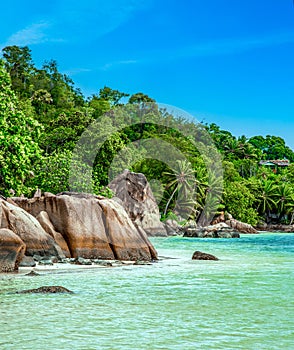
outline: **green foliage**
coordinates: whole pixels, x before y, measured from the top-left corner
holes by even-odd
[[[129,99],[129,103],[132,104],[136,103],[140,104],[147,103],[155,103],[155,100],[151,98],[147,95],[140,92],[139,93],[133,94]]]
[[[173,218],[188,214],[192,219],[203,225],[210,220],[211,213],[226,211],[232,214],[236,219],[255,224],[261,219],[267,222],[283,222],[294,218],[294,165],[276,171],[259,165],[261,159],[287,159],[294,163],[294,154],[282,138],[275,136],[234,137],[229,131],[222,130],[216,124],[202,125],[186,119],[180,115],[176,116],[159,107],[154,99],[141,92],[130,95],[106,86],[86,100],[70,78],[58,70],[57,62],[53,60],[46,61],[40,69],[35,66],[28,47],[9,46],[3,49],[3,59],[0,64],[0,190],[6,196],[13,193],[30,195],[37,189],[55,193],[71,190],[87,191],[112,197],[111,191],[107,187],[107,183],[126,168],[145,174],[152,187],[161,212],[164,218]],[[223,161],[222,169],[213,166],[219,164],[220,154]]]
[[[255,136],[249,139],[249,143],[251,143],[254,147],[262,152],[262,158],[268,160],[284,159],[285,158],[289,160],[290,162],[294,162],[294,152],[287,146],[286,146],[285,142],[281,137],[266,135],[266,137],[260,136]]]
[[[106,86],[104,88],[100,89],[99,94],[99,98],[102,100],[107,101],[112,105],[118,105],[120,101],[123,97],[127,97],[130,95],[116,90],[114,90]]]
[[[34,173],[34,164],[41,156],[41,152],[37,140],[41,131],[41,127],[35,119],[31,116],[23,113],[19,106],[19,101],[12,90],[10,78],[4,67],[3,62],[0,60],[0,84],[1,88],[0,93],[0,191],[6,195],[14,191],[16,194],[27,193],[31,190],[26,186],[26,182]]]
[[[253,225],[257,224],[259,220],[258,212],[254,208],[255,197],[244,183],[240,182],[231,182],[226,184],[225,189],[224,198],[223,198],[226,211],[230,213],[235,219],[246,222]]]
[[[8,46],[3,49],[3,55],[5,67],[10,76],[11,80],[11,86],[14,91],[20,96],[25,97],[29,96],[30,77],[33,70],[33,64],[31,55],[31,51],[28,47]]]

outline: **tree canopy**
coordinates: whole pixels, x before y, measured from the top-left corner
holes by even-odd
[[[48,60],[38,69],[33,61],[29,47],[8,46],[3,49],[0,65],[0,192],[6,196],[24,194],[30,196],[37,188],[55,193],[71,189],[69,177],[73,164],[91,176],[89,191],[110,195],[107,185],[110,178],[127,167],[131,170],[144,173],[149,181],[155,184],[154,189],[158,194],[160,212],[166,217],[172,212],[180,216],[186,213],[195,220],[202,220],[207,201],[210,201],[210,210],[216,212],[225,210],[238,219],[254,224],[261,222],[290,222],[294,216],[294,160],[294,154],[281,137],[270,135],[263,136],[259,135],[249,138],[245,136],[238,137],[214,124],[207,125],[197,124],[159,107],[154,99],[139,91],[131,94],[104,86],[96,93],[86,99],[67,74],[60,73],[56,60]],[[289,167],[270,169],[260,165],[260,160],[289,159]],[[222,160],[223,184],[212,169],[218,158]],[[90,182],[86,176],[75,179],[78,189]],[[83,163],[73,157],[78,148],[83,155]],[[87,140],[86,135],[91,142],[80,143],[81,137]],[[102,139],[102,147],[96,147]],[[174,150],[185,157],[180,158]],[[209,216],[209,210],[204,215]]]

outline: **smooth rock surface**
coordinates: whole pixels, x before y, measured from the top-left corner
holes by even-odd
[[[241,233],[246,233],[257,234],[258,232],[252,225],[245,223],[242,222],[235,219],[229,219],[231,220],[227,220],[226,223],[228,225],[236,231],[240,232]]]
[[[167,236],[167,232],[164,225],[160,220],[160,215],[157,203],[147,180],[144,174],[131,172],[126,170],[118,176],[109,184],[109,188],[113,191],[115,195],[120,201],[134,223],[141,227],[151,236]]]
[[[19,264],[23,257],[25,253],[26,247],[25,243],[12,231],[8,229],[2,228],[0,231],[0,272],[13,272],[18,270]]]
[[[34,254],[38,254],[42,256],[48,255],[48,254],[56,256],[60,258],[64,257],[59,247],[54,240],[50,235],[46,233],[36,218],[23,209],[6,201],[0,200],[0,228],[8,228],[12,231],[25,243],[26,247],[25,255],[29,256],[33,256]]]
[[[67,194],[53,195],[29,199],[25,198],[14,198],[15,202],[21,207],[40,220],[43,226],[49,232],[54,236],[57,242],[62,242],[56,237],[56,233],[60,233],[66,245],[62,245],[65,253],[67,245],[71,257],[76,258],[81,257],[87,259],[150,260],[157,259],[157,253],[147,236],[145,232],[134,224],[123,207],[113,199],[109,199],[88,194],[74,193],[65,193]]]
[[[71,256],[69,248],[66,241],[65,240],[60,232],[57,232],[54,228],[53,224],[52,224],[48,215],[46,211],[41,211],[36,217],[39,222],[43,228],[55,241],[61,249],[63,254],[67,258]]]

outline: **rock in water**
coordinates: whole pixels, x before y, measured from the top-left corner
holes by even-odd
[[[42,293],[46,294],[51,293],[67,293],[72,294],[73,292],[61,286],[44,286],[34,289],[25,290],[16,292],[17,294],[21,294],[38,293]]]
[[[206,253],[198,251],[195,251],[192,257],[192,260],[220,260],[217,257],[211,254]]]
[[[134,223],[143,228],[147,233],[149,235],[167,236],[167,232],[164,225],[160,220],[160,216],[159,209],[148,182],[144,174],[131,172],[126,170],[118,176],[109,184],[109,188],[115,193],[115,195],[120,201]]]
[[[0,272],[10,272],[17,271],[19,264],[23,257],[25,253],[26,247],[25,243],[12,231],[8,229],[0,229]]]
[[[40,276],[40,274],[32,270],[33,271],[28,272],[30,273],[25,274],[25,276]]]

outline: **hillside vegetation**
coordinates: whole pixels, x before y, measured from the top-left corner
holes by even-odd
[[[87,99],[69,77],[58,70],[57,61],[46,61],[41,68],[35,67],[29,47],[10,46],[3,49],[0,65],[0,191],[3,196],[22,195],[31,196],[37,188],[54,193],[76,189],[112,196],[107,186],[110,176],[114,176],[126,167],[137,172],[143,172],[150,182],[163,217],[191,218],[197,220],[203,219],[203,211],[208,200],[209,208],[205,215],[226,211],[235,218],[254,225],[260,222],[291,223],[294,215],[294,154],[281,137],[271,135],[248,138],[242,136],[237,138],[228,131],[222,130],[215,124],[205,125],[197,123],[158,107],[157,102],[140,91],[131,95],[105,86]],[[261,160],[279,160],[289,160],[289,167],[259,165]],[[71,175],[73,167],[79,169],[76,179]],[[81,136],[85,137],[85,129],[87,139],[95,142],[79,142]],[[175,158],[173,149],[177,149],[181,156]],[[86,175],[90,168],[91,172],[90,182]],[[219,158],[221,166],[213,168]],[[76,158],[77,151],[84,156]],[[103,139],[102,146],[96,146]]]

